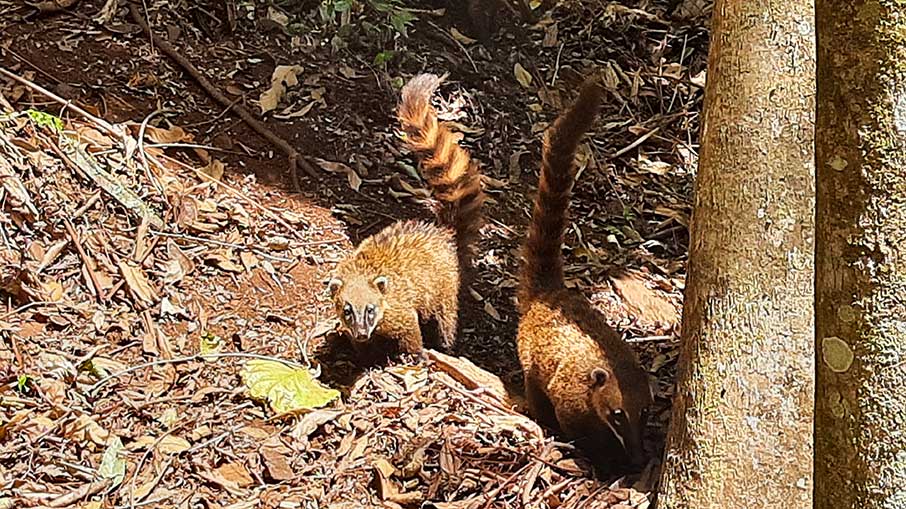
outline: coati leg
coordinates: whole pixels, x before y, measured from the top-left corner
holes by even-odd
[[[552,429],[558,429],[559,427],[554,408],[550,400],[545,393],[535,377],[526,372],[524,381],[526,401],[530,412],[534,418],[542,424]]]
[[[400,353],[419,354],[423,351],[423,341],[417,312],[412,309],[399,309],[389,308],[385,314],[376,332],[383,336],[396,340]]]
[[[457,338],[458,314],[458,303],[454,302],[450,305],[442,305],[437,316],[437,322],[441,345],[448,353],[451,350]]]

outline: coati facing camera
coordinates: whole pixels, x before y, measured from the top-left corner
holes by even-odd
[[[349,257],[339,263],[328,285],[342,329],[360,351],[375,335],[398,342],[400,352],[421,354],[423,346],[419,320],[436,320],[442,345],[449,350],[457,336],[459,300],[464,277],[471,267],[473,244],[478,236],[482,218],[481,209],[485,196],[482,190],[478,165],[458,143],[458,137],[438,121],[436,112],[431,104],[431,96],[444,78],[424,73],[411,79],[403,88],[398,117],[406,134],[406,144],[419,155],[421,172],[431,189],[437,204],[438,225],[415,221],[403,221],[395,223],[363,241]]]
[[[560,430],[597,460],[607,460],[611,467],[622,458],[635,466],[643,462],[642,436],[647,417],[647,410],[653,399],[648,377],[633,352],[584,296],[565,287],[561,250],[571,192],[577,170],[574,160],[579,140],[592,124],[601,101],[601,90],[595,82],[587,81],[582,87],[577,101],[558,118],[545,134],[542,166],[531,223],[523,249],[525,259],[520,279],[519,302],[521,316],[517,338],[519,357],[524,371],[526,398],[530,411],[536,419]]]

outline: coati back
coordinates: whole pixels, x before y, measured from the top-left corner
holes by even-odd
[[[397,342],[401,352],[421,354],[423,345],[419,321],[436,321],[442,345],[449,349],[454,343],[458,329],[458,311],[463,277],[471,266],[472,246],[478,235],[481,222],[481,207],[484,200],[478,167],[448,128],[438,123],[436,112],[431,105],[431,96],[443,78],[428,74],[415,76],[403,89],[399,110],[399,119],[406,134],[406,142],[421,158],[421,170],[437,201],[438,225],[416,221],[403,221],[395,223],[363,241],[349,257],[339,263],[329,284],[329,289],[342,330],[349,335],[357,349],[363,348],[376,335]]]
[[[652,396],[648,377],[632,351],[584,296],[565,287],[562,255],[561,251],[571,193],[577,169],[574,160],[579,141],[592,124],[601,101],[601,90],[597,84],[590,81],[584,84],[575,103],[558,118],[545,134],[541,173],[532,218],[524,248],[524,257],[519,290],[520,321],[517,338],[519,356],[524,371],[526,397],[529,408],[535,418],[551,426],[558,427],[568,438],[577,440],[592,456],[612,464],[626,460],[635,465],[643,461],[642,434]]]

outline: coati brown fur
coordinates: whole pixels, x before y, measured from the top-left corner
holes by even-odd
[[[436,321],[442,346],[449,349],[457,337],[459,301],[463,281],[471,266],[474,243],[478,237],[482,218],[481,210],[484,199],[478,165],[458,143],[458,137],[439,121],[430,99],[444,77],[424,73],[411,79],[403,89],[398,115],[409,147],[419,156],[421,172],[432,191],[437,204],[438,225],[416,221],[399,221],[363,241],[349,257],[339,263],[328,286],[342,330],[351,338],[355,347],[360,350],[376,335],[397,342],[400,352],[422,354],[423,345],[419,321]]]
[[[643,461],[642,437],[647,410],[653,400],[648,376],[632,351],[584,296],[565,287],[562,255],[561,251],[571,193],[577,169],[574,160],[579,141],[592,124],[601,102],[601,88],[589,80],[582,87],[577,101],[558,118],[545,134],[541,172],[530,226],[524,246],[524,257],[519,290],[520,320],[517,337],[519,357],[524,371],[526,397],[530,412],[541,422],[560,429],[568,438],[576,440],[592,457],[609,463],[612,469],[617,463],[637,465]]]

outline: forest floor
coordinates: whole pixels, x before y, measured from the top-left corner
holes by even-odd
[[[707,55],[707,15],[693,15],[690,3],[664,0],[564,1],[534,24],[507,22],[486,45],[470,40],[460,17],[426,1],[402,37],[385,16],[370,8],[324,21],[315,2],[147,1],[140,15],[229,99],[243,106],[312,162],[317,179],[300,171],[300,193],[292,186],[286,156],[206,93],[188,73],[150,42],[123,2],[100,23],[103,0],[82,0],[66,11],[42,14],[18,1],[0,0],[0,66],[23,80],[0,76],[0,171],[4,188],[0,214],[0,284],[7,307],[0,315],[0,507],[13,507],[440,507],[648,507],[656,485],[674,384],[692,188]],[[619,477],[598,477],[579,452],[523,416],[502,391],[476,389],[485,379],[464,358],[500,378],[511,393],[522,383],[514,342],[517,317],[514,301],[519,248],[534,196],[543,128],[572,97],[583,76],[598,72],[609,89],[603,111],[583,148],[566,246],[568,284],[588,295],[633,346],[656,382],[656,407],[645,434],[650,461],[642,472]],[[489,202],[475,279],[462,318],[465,330],[453,359],[435,356],[425,370],[394,360],[374,366],[359,366],[343,339],[335,337],[324,285],[334,265],[360,240],[398,219],[433,217],[415,198],[423,191],[397,135],[394,113],[400,84],[418,72],[450,73],[438,94],[443,117],[464,134],[463,143],[482,164]],[[342,398],[304,415],[281,416],[250,396],[240,373],[253,355],[315,365],[322,382],[341,391]],[[292,66],[296,76],[272,111],[262,115],[258,100],[281,65]],[[64,118],[62,134],[43,117],[26,111],[46,112]],[[140,221],[148,209],[160,220]]]

